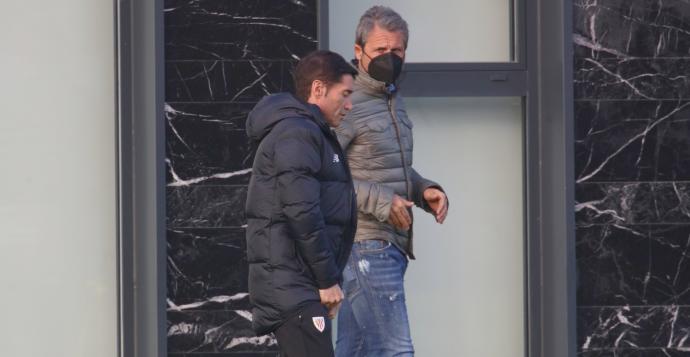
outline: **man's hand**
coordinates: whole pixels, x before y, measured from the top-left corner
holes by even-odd
[[[409,230],[412,223],[412,220],[408,210],[415,204],[412,201],[408,201],[397,195],[394,195],[391,205],[389,217],[388,222],[400,229],[405,230]]]
[[[438,223],[443,223],[447,215],[448,209],[448,203],[447,198],[444,192],[438,189],[434,188],[427,188],[423,193],[424,199],[435,214],[435,218]]]
[[[326,289],[320,289],[319,292],[321,303],[330,309],[335,305],[339,305],[343,299],[344,295],[339,285],[336,284],[331,287]]]
[[[341,305],[341,303],[337,303],[339,304],[332,305],[331,307],[328,307],[328,316],[330,319],[334,319],[337,315],[339,309]]]

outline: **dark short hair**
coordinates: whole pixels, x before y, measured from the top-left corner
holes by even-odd
[[[309,98],[311,93],[311,88],[313,81],[319,80],[325,83],[328,89],[332,85],[341,81],[343,75],[352,75],[353,79],[357,74],[357,70],[352,66],[341,56],[335,52],[324,50],[318,50],[310,53],[303,57],[297,64],[294,70],[293,75],[295,87],[295,95],[300,99],[306,102]]]

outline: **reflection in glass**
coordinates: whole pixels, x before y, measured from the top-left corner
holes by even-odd
[[[352,58],[355,32],[359,18],[365,10],[374,5],[384,5],[392,7],[408,22],[410,33],[407,62],[512,62],[512,0],[468,0],[448,1],[431,0],[427,1],[409,0],[351,0],[349,1],[329,1],[329,20],[328,18],[330,48],[348,58]]]

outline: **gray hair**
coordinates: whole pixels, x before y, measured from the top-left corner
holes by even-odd
[[[364,47],[366,38],[368,37],[369,33],[374,27],[376,25],[390,32],[401,32],[403,35],[404,47],[407,48],[408,38],[409,34],[407,22],[396,12],[391,8],[384,6],[373,6],[366,11],[361,17],[358,25],[356,29],[356,38],[355,43],[363,47]]]

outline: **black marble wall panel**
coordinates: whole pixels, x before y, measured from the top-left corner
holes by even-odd
[[[167,240],[168,254],[167,277],[167,316],[168,354],[176,357],[277,356],[276,342],[273,336],[255,336],[251,328],[251,316],[247,290],[247,265],[245,253],[245,225],[244,208],[247,186],[253,159],[253,151],[244,131],[246,116],[260,98],[266,94],[292,89],[290,69],[300,57],[317,47],[316,30],[316,0],[165,0],[165,20],[166,92],[165,115],[167,126]]]
[[[577,297],[578,355],[586,357],[613,356],[629,357],[690,356],[690,76],[690,2],[683,0],[574,0],[574,65],[575,123]]]

